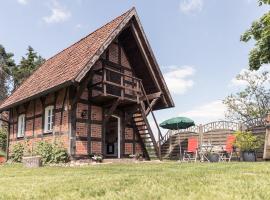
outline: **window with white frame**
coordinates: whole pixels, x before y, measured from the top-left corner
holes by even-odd
[[[49,106],[45,108],[45,112],[44,129],[45,133],[52,132],[53,128],[53,114],[54,106]]]
[[[25,133],[25,114],[21,114],[20,116],[19,114],[18,121],[18,128],[17,137],[23,137]]]

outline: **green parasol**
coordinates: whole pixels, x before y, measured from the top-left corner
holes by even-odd
[[[194,121],[188,118],[184,117],[174,117],[176,118],[172,118],[165,121],[160,124],[160,127],[171,130],[174,130],[185,129],[195,125]]]

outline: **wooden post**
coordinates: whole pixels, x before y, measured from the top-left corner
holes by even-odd
[[[270,159],[270,113],[269,113],[266,118],[266,126],[265,141],[264,148],[263,159]]]
[[[199,141],[200,147],[203,143],[203,126],[201,123],[199,126]]]
[[[124,100],[124,94],[125,90],[124,83],[124,77],[125,76],[121,75],[121,99]]]
[[[137,90],[136,92],[137,100],[138,105],[140,101],[139,96],[139,90],[140,92],[139,87],[139,83],[137,79],[136,84],[136,90]]]
[[[9,157],[9,149],[10,143],[9,145],[10,141],[10,130],[11,116],[11,110],[12,112],[12,120],[14,120],[13,117],[13,110],[11,109],[9,109],[8,118],[8,126],[7,135],[8,133],[7,138],[6,153],[6,158],[8,161]],[[14,126],[14,123],[11,125]]]
[[[170,141],[169,150],[169,156],[171,154],[172,148],[172,135],[173,135],[171,130],[169,130],[169,143]]]
[[[106,70],[107,69],[103,68],[103,92],[105,97],[107,94],[106,81]]]

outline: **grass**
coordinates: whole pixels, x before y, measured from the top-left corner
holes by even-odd
[[[51,167],[46,167],[35,169],[28,169],[24,168],[20,165],[8,165],[0,166],[0,199],[57,199],[61,200],[70,199],[148,199],[187,199],[192,200],[196,199],[205,200],[217,199],[221,200],[234,199],[250,199],[254,200],[259,199],[270,199],[270,162],[250,163],[206,163],[182,164],[174,162],[167,162],[165,163],[116,164],[90,166],[69,168]]]

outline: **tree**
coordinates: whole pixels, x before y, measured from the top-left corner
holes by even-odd
[[[13,58],[14,54],[12,53],[7,53],[5,49],[1,44],[0,47],[0,101],[4,99],[8,96],[8,92],[10,89],[10,82],[12,78],[12,72],[16,66],[16,65]]]
[[[238,81],[245,84],[245,88],[241,91],[236,93],[237,94],[232,94],[226,97],[223,103],[227,106],[228,110],[226,117],[231,120],[241,121],[243,122],[247,122],[255,118],[263,118],[269,113],[270,109],[270,76],[269,72],[265,71],[261,72],[261,71],[254,72],[250,71],[246,71],[239,74],[236,78]]]
[[[27,50],[26,57],[27,58],[23,57],[22,58],[19,65],[15,68],[14,69],[12,73],[13,74],[14,88],[16,88],[26,79],[41,65],[45,62],[45,59],[38,55],[37,54],[31,46],[29,46]]]
[[[259,20],[254,21],[249,29],[241,36],[240,40],[244,42],[248,42],[252,39],[256,40],[255,41],[255,47],[250,51],[249,58],[249,68],[252,70],[258,70],[262,65],[270,63],[270,11],[269,11],[263,15]],[[270,0],[259,0],[259,6],[266,5],[270,5]]]

